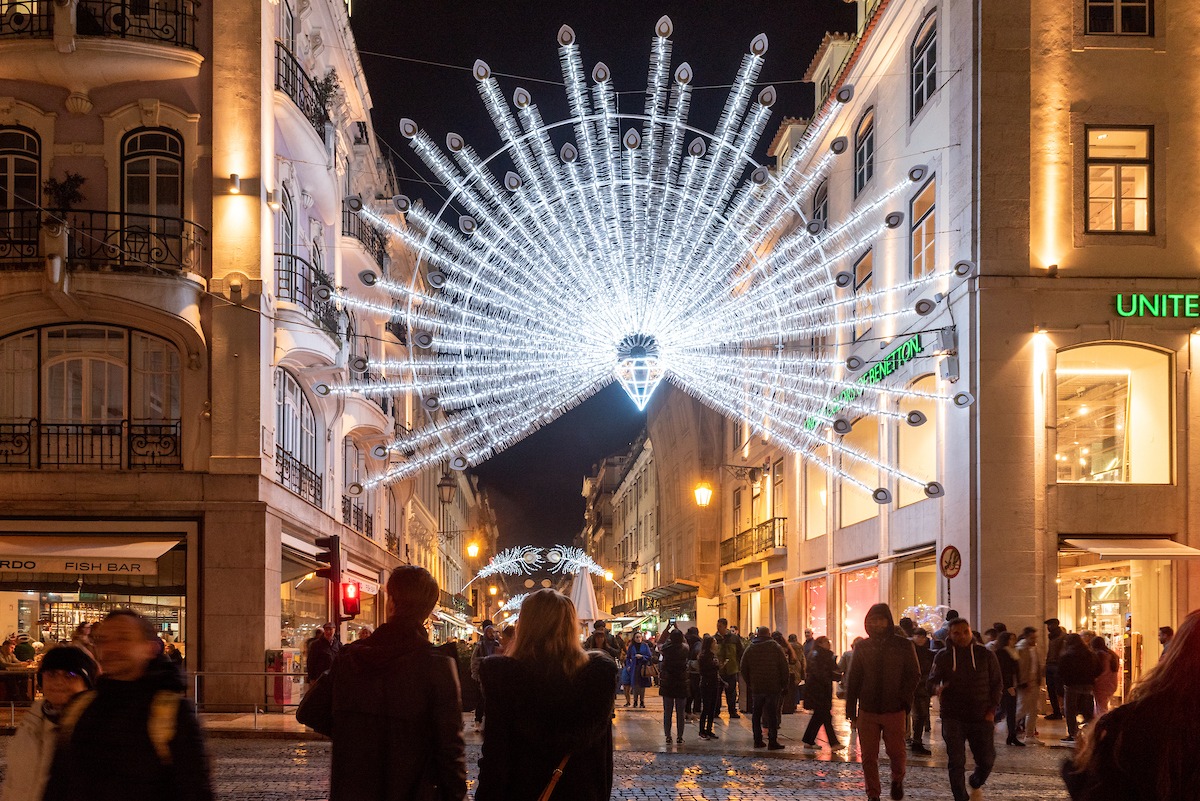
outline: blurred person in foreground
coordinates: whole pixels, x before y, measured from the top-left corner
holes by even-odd
[[[1196,684],[1200,671],[1200,609],[1188,614],[1160,662],[1132,689],[1128,702],[1103,715],[1082,738],[1074,758],[1065,762],[1061,771],[1070,797],[1076,801],[1194,801],[1200,797],[1200,760],[1195,758],[1200,737],[1200,687]]]
[[[423,567],[408,565],[394,569],[387,583],[386,622],[367,638],[345,645],[331,668],[333,722],[330,801],[400,801],[406,799],[457,801],[467,798],[466,768],[459,681],[455,657],[430,644],[425,623],[439,599],[439,585]]]
[[[98,671],[90,654],[82,649],[73,647],[58,647],[46,654],[37,672],[37,681],[44,698],[35,701],[19,723],[7,751],[7,770],[0,801],[40,801],[43,797],[54,755],[58,734],[58,722],[63,710],[73,697],[92,688]]]
[[[613,742],[611,721],[618,670],[611,656],[601,651],[586,652],[581,646],[575,608],[569,598],[550,588],[533,591],[522,603],[520,624],[510,653],[486,658],[480,666],[482,688],[488,700],[489,723],[484,732],[475,801],[521,801],[537,799],[552,780],[558,780],[549,798],[561,801],[598,801],[611,797],[613,778]]]

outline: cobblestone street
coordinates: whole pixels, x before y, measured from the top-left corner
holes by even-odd
[[[742,799],[863,799],[860,767],[846,752],[836,757],[827,752],[804,752],[797,740],[807,715],[785,718],[781,736],[789,750],[767,757],[751,749],[748,718],[718,723],[719,741],[707,743],[696,740],[694,725],[687,726],[684,745],[663,744],[657,699],[647,699],[651,706],[645,710],[618,710],[616,769],[614,799],[634,799],[696,801],[736,801]],[[218,798],[234,801],[316,801],[326,799],[330,744],[322,740],[263,739],[214,736],[209,742]],[[986,798],[1007,801],[1051,801],[1068,798],[1057,775],[1057,767],[1070,751],[1055,747],[1006,748],[1000,744],[996,769],[987,785]],[[933,758],[910,760],[906,786],[908,799],[950,799],[939,735],[935,734]],[[468,764],[472,781],[479,753],[479,738],[467,718]],[[0,737],[0,758],[6,755],[9,738]],[[1042,731],[1047,743],[1062,736],[1055,731]]]

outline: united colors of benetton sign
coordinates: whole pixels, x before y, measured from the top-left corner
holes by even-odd
[[[1200,318],[1200,294],[1176,293],[1156,294],[1134,293],[1118,293],[1115,300],[1117,313],[1123,317]]]

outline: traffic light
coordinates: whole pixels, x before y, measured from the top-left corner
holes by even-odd
[[[341,585],[341,559],[340,536],[336,535],[317,539],[315,541],[316,546],[324,550],[316,555],[317,560],[328,565],[317,570],[315,575],[329,580],[334,587]]]
[[[360,586],[358,582],[351,581],[341,583],[341,603],[343,616],[347,619],[357,616],[360,612]]]

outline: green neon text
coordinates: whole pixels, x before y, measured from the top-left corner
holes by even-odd
[[[836,396],[833,402],[821,410],[821,416],[826,419],[835,416],[850,403],[863,395],[866,388],[878,383],[924,351],[920,334],[915,334],[875,364],[853,384],[849,386]],[[804,424],[805,429],[813,431],[821,422],[820,418],[809,417]]]
[[[1118,314],[1123,317],[1200,317],[1200,294],[1184,294],[1180,293],[1160,294],[1129,293],[1129,295],[1116,294],[1116,309]]]

